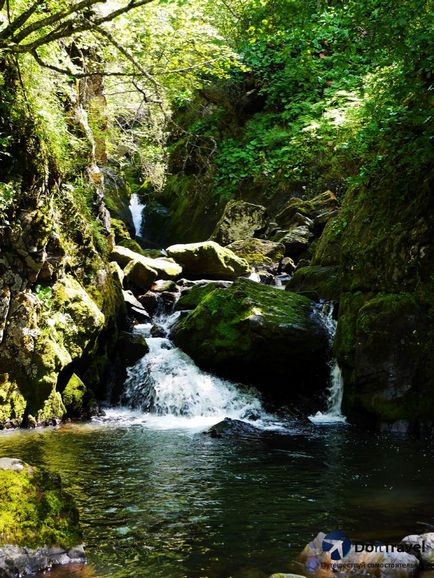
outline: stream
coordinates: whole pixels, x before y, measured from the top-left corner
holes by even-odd
[[[383,434],[361,430],[347,423],[341,412],[343,384],[339,365],[331,361],[326,411],[301,419],[276,417],[264,410],[257,392],[204,372],[166,337],[152,337],[152,323],[136,325],[134,331],[146,337],[151,352],[129,369],[120,406],[107,408],[104,415],[87,423],[72,423],[53,428],[0,432],[0,455],[19,458],[61,474],[65,488],[75,497],[80,512],[88,558],[87,567],[58,567],[49,575],[53,578],[266,578],[274,572],[301,572],[295,561],[298,552],[320,531],[342,530],[355,540],[398,540],[409,534],[425,530],[420,522],[433,522],[432,480],[434,476],[434,442],[424,442],[389,433]],[[203,433],[226,417],[246,421],[265,435],[215,439]],[[136,195],[131,206],[136,232],[141,228],[143,206]],[[331,306],[323,304],[324,322],[333,340],[336,327]],[[166,335],[179,314],[161,315],[155,320]]]

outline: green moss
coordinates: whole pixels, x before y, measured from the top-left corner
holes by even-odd
[[[212,283],[201,285],[196,285],[187,291],[183,292],[179,300],[177,301],[176,306],[176,310],[185,310],[194,309],[204,298],[208,294],[216,289],[216,285]]]
[[[0,470],[0,486],[2,490],[0,494],[0,544],[14,544],[27,547],[54,546],[69,548],[78,544],[82,541],[77,510],[71,497],[62,489],[59,477],[25,465],[21,471],[7,470]]]
[[[67,415],[74,417],[80,416],[85,409],[84,400],[87,390],[86,386],[80,378],[74,373],[70,378],[62,394],[62,399],[67,411]]]
[[[49,422],[53,420],[62,419],[66,413],[66,409],[64,403],[63,403],[61,394],[53,389],[48,397],[45,401],[43,407],[37,414],[37,419],[36,417],[38,423],[44,423]]]
[[[0,374],[0,424],[4,424],[12,420],[16,420],[20,424],[23,418],[26,406],[26,401],[24,397],[21,393],[16,383],[10,381],[9,374]]]
[[[315,300],[324,299],[334,301],[339,300],[340,290],[338,268],[331,266],[327,267],[319,266],[308,266],[296,270],[293,276],[286,286],[286,290],[301,293]]]

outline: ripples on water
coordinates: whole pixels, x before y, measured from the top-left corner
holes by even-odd
[[[387,435],[366,434],[351,427],[292,427],[284,445],[271,446],[255,440],[213,440],[197,431],[208,424],[195,423],[192,429],[186,428],[186,421],[170,422],[133,412],[112,411],[103,422],[84,425],[69,425],[56,429],[14,432],[0,435],[0,455],[15,456],[60,473],[66,486],[78,501],[90,563],[88,568],[59,569],[52,574],[53,578],[123,577],[148,578],[265,578],[273,572],[294,569],[291,562],[300,549],[320,530],[344,530],[354,539],[398,539],[421,528],[417,521],[434,521],[434,507],[431,496],[434,465],[432,446]]]

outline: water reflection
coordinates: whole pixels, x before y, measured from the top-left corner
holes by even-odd
[[[266,443],[250,441],[216,440],[187,431],[150,430],[140,425],[132,427],[108,427],[89,425],[31,432],[18,432],[0,436],[0,455],[19,457],[61,473],[66,486],[76,497],[80,509],[90,566],[56,570],[51,576],[58,578],[130,577],[153,578],[264,578],[276,571],[289,571],[295,554],[320,530],[342,529],[355,539],[398,539],[421,528],[416,522],[434,520],[434,505],[431,500],[431,482],[434,471],[432,446],[384,435],[369,435],[351,428],[308,428],[280,441],[272,438]]]

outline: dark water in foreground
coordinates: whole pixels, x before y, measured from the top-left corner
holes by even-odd
[[[350,426],[293,428],[291,438],[283,449],[250,441],[216,440],[185,429],[165,430],[139,423],[130,426],[126,421],[109,424],[93,424],[0,435],[0,455],[17,457],[61,473],[65,485],[76,498],[80,509],[89,558],[89,568],[54,571],[51,576],[64,578],[90,576],[121,578],[263,578],[274,572],[292,569],[291,560],[318,531],[344,530],[354,539],[398,540],[408,533],[424,530],[417,522],[434,522],[433,480],[434,476],[434,453],[432,445],[389,435],[366,434]]]

